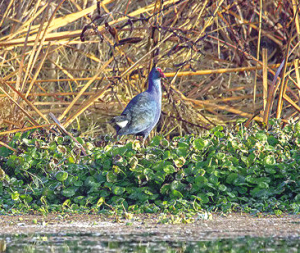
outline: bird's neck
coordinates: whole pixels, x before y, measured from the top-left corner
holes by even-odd
[[[150,78],[149,82],[148,91],[151,92],[155,93],[160,96],[161,96],[161,83],[160,79],[151,80]]]

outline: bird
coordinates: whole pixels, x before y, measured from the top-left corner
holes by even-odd
[[[143,144],[148,136],[159,120],[161,113],[162,87],[161,89],[161,78],[165,78],[165,75],[159,67],[153,67],[149,74],[148,83],[148,89],[145,91],[137,95],[129,102],[124,110],[120,116],[116,116],[112,119],[112,123],[114,123],[118,135],[134,135],[143,137]]]

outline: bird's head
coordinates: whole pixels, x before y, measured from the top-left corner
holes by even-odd
[[[149,78],[156,79],[165,78],[165,76],[161,69],[158,67],[153,67],[149,75]]]

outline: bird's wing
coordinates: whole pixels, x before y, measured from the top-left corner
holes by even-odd
[[[132,133],[133,134],[138,133],[146,129],[152,125],[154,121],[157,109],[157,104],[154,99],[152,95],[147,92],[143,92],[138,95],[132,99],[123,112],[122,115],[129,115],[130,121],[126,126],[127,130],[123,130],[127,132],[123,134],[128,134]]]

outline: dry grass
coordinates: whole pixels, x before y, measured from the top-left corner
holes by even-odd
[[[168,78],[164,81],[163,114],[158,130],[167,135],[195,133],[215,125],[233,122],[238,118],[247,118],[249,123],[253,120],[263,122],[267,125],[270,118],[281,118],[283,122],[293,119],[298,120],[300,108],[300,83],[299,64],[300,48],[299,5],[298,1],[267,0],[263,1],[226,1],[170,0],[162,1],[102,0],[97,10],[97,1],[76,1],[72,0],[52,1],[28,1],[2,0],[0,11],[0,130],[1,139],[4,143],[10,133],[35,128],[47,128],[54,123],[48,114],[52,112],[65,128],[76,128],[89,135],[110,133],[115,130],[106,123],[113,116],[119,114],[132,97],[146,88],[147,82],[147,74],[152,65],[156,64],[164,70]]]

